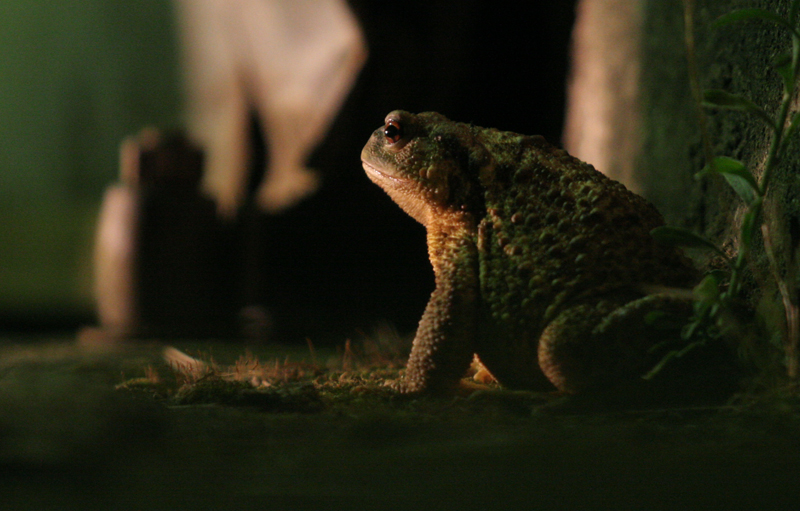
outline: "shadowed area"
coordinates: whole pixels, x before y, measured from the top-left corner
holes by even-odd
[[[376,509],[434,505],[444,510],[480,506],[500,509],[531,507],[538,509],[756,509],[785,508],[800,497],[796,482],[800,467],[800,414],[796,402],[777,399],[715,407],[670,408],[618,411],[597,409],[545,394],[480,391],[467,398],[399,399],[381,391],[364,370],[336,370],[335,352],[316,352],[315,358],[335,368],[316,378],[323,406],[306,412],[266,411],[255,406],[181,405],[112,387],[126,378],[143,377],[146,366],[165,372],[160,347],[143,345],[111,352],[93,352],[64,339],[23,346],[5,343],[0,352],[0,489],[6,509],[217,509],[221,508]],[[220,364],[232,363],[242,352],[220,344],[188,343],[178,346],[186,351],[212,353]],[[252,353],[267,365],[287,357],[286,347],[258,349]],[[297,351],[288,354],[293,361],[309,360],[309,354]],[[329,393],[324,382],[336,380],[341,393]]]

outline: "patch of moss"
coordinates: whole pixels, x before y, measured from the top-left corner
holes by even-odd
[[[289,383],[278,386],[263,386],[255,387],[248,382],[227,379],[217,376],[212,376],[192,384],[188,384],[179,388],[171,400],[176,405],[216,404],[254,407],[265,411],[278,412],[313,412],[318,411],[323,407],[316,388],[311,383]]]

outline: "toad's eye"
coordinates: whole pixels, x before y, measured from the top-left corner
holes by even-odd
[[[393,144],[399,141],[403,136],[403,131],[402,127],[398,121],[393,119],[391,119],[386,122],[384,129],[384,134],[388,142]]]

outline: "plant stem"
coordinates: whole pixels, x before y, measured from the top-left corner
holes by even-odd
[[[792,97],[790,92],[784,91],[783,99],[775,125],[774,136],[772,141],[770,147],[764,170],[759,185],[759,194],[762,198],[765,196],[773,170],[779,161],[780,154],[779,150],[781,146],[782,139],[785,129],[785,125]],[[791,92],[794,93],[794,88]]]
[[[725,300],[728,304],[733,300],[731,299],[739,294],[741,269],[743,269],[746,259],[746,250],[739,250],[737,256],[733,269],[731,273],[731,278],[729,282],[728,290],[724,295]]]
[[[786,322],[786,338],[784,343],[784,347],[787,367],[787,375],[790,380],[795,380],[798,375],[798,369],[800,365],[798,358],[798,338],[800,338],[800,324],[798,314],[798,307],[794,302],[792,294],[785,280],[779,275],[777,262],[772,245],[769,230],[767,224],[763,224],[761,228],[764,241],[765,250],[773,276],[778,285],[779,291],[781,295],[785,312]]]
[[[777,165],[783,144],[783,138],[786,128],[786,122],[791,104],[793,98],[795,94],[798,75],[798,64],[800,60],[800,40],[796,35],[792,35],[792,40],[793,46],[791,67],[792,71],[791,87],[784,90],[782,101],[777,120],[774,126],[775,132],[775,136],[771,144],[764,170],[759,187],[760,196],[765,196],[773,168]]]
[[[784,339],[784,349],[787,367],[787,376],[792,380],[797,379],[800,362],[798,358],[798,338],[800,338],[800,326],[798,322],[798,308],[786,280],[781,277],[769,234],[768,226],[765,222],[761,227],[765,251],[771,271],[778,287],[782,299],[786,323],[786,331]],[[798,68],[798,59],[800,55],[798,37],[793,34],[792,78],[790,87],[784,87],[782,102],[775,125],[775,132],[769,151],[764,171],[759,184],[759,196],[765,197],[773,171],[779,162],[785,147],[783,137],[786,131],[786,122],[793,97],[795,96]]]
[[[703,100],[699,80],[699,75],[697,65],[696,49],[694,37],[694,0],[683,0],[684,14],[684,28],[685,44],[687,52],[687,62],[690,86],[696,109],[706,163],[707,164],[713,165],[713,157],[710,139],[707,128],[707,121],[704,109],[702,105]]]

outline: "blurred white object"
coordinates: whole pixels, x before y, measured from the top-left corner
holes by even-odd
[[[243,203],[248,181],[247,169],[249,153],[249,112],[255,109],[262,124],[270,160],[258,192],[258,205],[270,212],[280,211],[316,189],[318,177],[304,165],[306,158],[320,140],[339,109],[366,57],[366,47],[358,25],[344,0],[175,0],[183,39],[188,107],[189,132],[204,148],[207,155],[204,188],[217,202],[220,213],[230,218]]]
[[[137,190],[121,185],[107,188],[100,213],[95,245],[95,295],[97,299],[97,312],[101,325],[113,334],[124,335],[133,330],[137,319],[136,315],[134,274],[136,233],[138,225],[137,206],[138,208]]]
[[[139,227],[139,161],[141,142],[137,137],[127,137],[120,146],[120,173],[121,183],[110,187],[106,190],[99,215],[94,254],[95,280],[95,295],[97,299],[97,313],[100,324],[110,335],[125,336],[134,331],[138,320],[138,311],[136,305],[136,290],[135,273],[137,234]],[[150,139],[156,137],[155,132],[144,130],[140,138],[148,144]]]
[[[564,133],[564,146],[571,154],[592,164],[607,175],[636,191],[641,189],[635,175],[635,161],[643,141],[640,118],[639,87],[640,65],[639,51],[642,45],[643,8],[640,2],[632,0],[581,0],[576,7],[576,20],[573,32],[571,77],[568,89],[567,116]]]
[[[163,349],[162,355],[165,362],[174,370],[180,373],[187,374],[194,374],[198,376],[205,373],[211,369],[208,364],[185,353],[171,346],[168,346]]]

